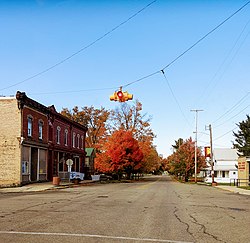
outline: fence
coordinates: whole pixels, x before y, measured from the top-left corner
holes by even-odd
[[[231,185],[239,187],[244,186],[249,186],[250,184],[250,180],[248,179],[230,179],[230,186],[233,186]]]

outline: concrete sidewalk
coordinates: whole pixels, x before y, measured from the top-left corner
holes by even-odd
[[[216,188],[224,190],[231,192],[240,194],[245,195],[246,195],[250,196],[250,190],[245,189],[234,186],[227,186],[220,185],[213,187]]]
[[[18,187],[12,187],[4,188],[0,188],[0,193],[4,193],[27,192],[36,192],[50,190],[62,189],[70,187],[76,187],[92,183],[96,182],[98,181],[87,180],[83,180],[85,181],[82,181],[78,184],[76,184],[68,182],[59,182],[61,183],[57,186],[52,184],[52,182],[45,182],[37,183],[33,183]]]
[[[227,191],[234,193],[236,193],[244,195],[250,195],[250,190],[245,189],[234,186],[220,185],[216,185],[218,186],[213,186],[213,188],[215,188]],[[203,182],[199,182],[197,183],[198,185],[211,186],[211,184]]]

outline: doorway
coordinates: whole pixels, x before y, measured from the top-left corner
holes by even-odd
[[[31,181],[37,181],[37,177],[38,163],[38,149],[36,148],[31,147]]]

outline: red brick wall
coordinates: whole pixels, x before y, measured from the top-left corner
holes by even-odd
[[[70,125],[66,123],[59,120],[55,120],[53,124],[53,142],[56,147],[69,148],[71,147],[70,130]],[[65,146],[64,139],[64,134],[66,128],[68,131],[68,142],[67,146]],[[60,127],[60,142],[58,145],[57,142],[57,127]]]
[[[23,137],[26,139],[28,139],[28,117],[31,116],[32,118],[32,137],[29,139],[32,139],[34,141],[41,141],[41,139],[39,139],[39,122],[40,120],[43,121],[43,129],[42,140],[44,143],[48,143],[48,122],[47,115],[41,113],[37,111],[27,107],[24,107],[23,112]]]
[[[75,151],[76,152],[80,152],[85,151],[85,136],[85,132],[72,126],[68,123],[66,121],[64,122],[60,120],[55,119],[54,123],[53,124],[53,142],[55,146],[55,147],[65,149],[71,149]],[[68,146],[65,146],[64,139],[65,128],[66,129],[68,130]],[[57,129],[58,125],[60,128],[60,144],[57,144]],[[80,139],[79,150],[77,147],[77,137],[78,133],[80,135]],[[76,135],[75,142],[75,148],[73,148],[73,142],[72,144],[73,138],[73,133],[77,134]],[[83,148],[82,150],[81,137],[82,136],[84,137],[83,140]]]

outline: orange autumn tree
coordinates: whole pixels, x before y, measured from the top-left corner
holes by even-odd
[[[159,157],[155,147],[153,144],[153,140],[155,137],[150,125],[151,117],[146,114],[143,114],[142,111],[143,110],[142,105],[137,99],[133,104],[124,103],[115,109],[111,111],[111,130],[115,131],[121,129],[132,132],[134,138],[139,142],[139,146],[144,155],[142,163],[141,172],[146,172],[146,173],[159,170],[160,166],[160,157]]]
[[[127,178],[130,178],[132,173],[136,173],[142,166],[141,162],[143,158],[143,154],[136,139],[135,140],[131,131],[126,131],[121,129],[116,131],[109,137],[107,141],[104,145],[102,153],[97,155],[96,162],[96,169],[101,172],[114,172],[118,174],[125,173],[127,174]]]
[[[153,146],[151,139],[147,137],[143,138],[145,139],[139,141],[139,145],[141,150],[142,150],[144,157],[143,156],[141,171],[147,173],[154,172],[159,170],[161,166],[161,159],[158,154],[155,146]]]
[[[193,139],[191,138],[190,138],[185,141],[178,147],[174,153],[167,158],[167,167],[170,173],[175,175],[184,177],[186,181],[187,180],[194,174],[195,170],[195,142],[191,140]],[[197,172],[199,173],[201,169],[205,168],[206,166],[205,157],[203,156],[200,148],[197,148]]]
[[[71,110],[67,109],[69,108],[64,108],[61,112],[61,114],[81,124],[85,125],[89,128],[88,129],[86,137],[86,147],[90,147],[95,148],[98,152],[101,148],[103,143],[106,139],[107,133],[108,121],[110,113],[109,111],[102,107],[99,109],[94,108],[93,106],[89,107],[86,106],[81,108],[81,110],[76,106]]]

